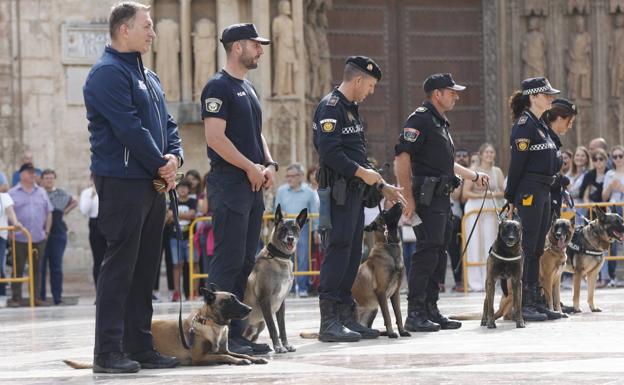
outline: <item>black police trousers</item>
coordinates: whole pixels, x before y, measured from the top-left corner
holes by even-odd
[[[329,232],[325,254],[320,271],[319,299],[327,299],[347,304],[354,303],[351,291],[362,257],[362,245],[364,217],[363,200],[363,192],[356,187],[347,189],[347,198],[344,205],[337,205],[333,198],[331,202],[331,220],[332,228]]]
[[[156,192],[150,179],[128,179],[99,176],[95,175],[94,181],[99,200],[98,226],[105,239],[107,244],[97,282],[96,299],[95,354],[110,352],[119,352],[134,353],[153,349],[151,329],[152,312],[152,289],[158,273],[159,260],[161,255],[161,242],[166,210],[165,196]]]
[[[417,238],[416,245],[416,251],[412,256],[408,286],[408,303],[431,302],[437,302],[439,294],[439,284],[444,282],[448,257],[447,249],[451,241],[452,233],[451,213],[449,197],[436,195],[429,206],[417,205],[417,213],[423,222],[413,228]]]
[[[262,191],[253,192],[245,172],[237,168],[231,167],[214,167],[207,177],[207,188],[210,205],[212,211],[214,235],[214,253],[208,265],[208,282],[216,284],[220,290],[231,292],[237,296],[239,300],[243,300],[248,277],[253,269],[256,254],[258,250],[264,207]],[[230,329],[230,336],[240,336],[243,331],[243,322],[233,319]]]
[[[550,186],[545,184],[525,179],[521,179],[514,203],[520,217],[522,226],[522,246],[524,254],[523,284],[528,285],[539,283],[539,259],[543,253],[544,249],[545,241],[551,222],[551,209]]]

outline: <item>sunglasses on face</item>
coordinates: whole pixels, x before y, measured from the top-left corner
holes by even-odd
[[[624,154],[613,154],[612,157],[614,159],[622,159],[624,158]]]
[[[593,157],[592,160],[593,161],[595,162],[600,161],[604,161],[605,159],[601,157]]]

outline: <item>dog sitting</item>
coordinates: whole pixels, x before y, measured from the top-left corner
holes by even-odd
[[[374,232],[374,244],[366,261],[360,265],[357,275],[352,287],[352,293],[357,305],[357,322],[371,328],[379,307],[381,309],[386,329],[386,335],[390,338],[399,338],[393,329],[388,307],[388,299],[391,299],[399,333],[403,338],[411,335],[404,330],[400,306],[400,289],[405,268],[402,256],[402,249],[400,244],[398,223],[401,216],[401,205],[397,203],[390,210],[380,212],[373,222],[364,228],[364,231]]]
[[[484,302],[481,326],[486,326],[489,328],[496,328],[495,320],[506,311],[503,299],[501,301],[501,307],[495,315],[494,311],[494,306],[495,284],[498,279],[507,280],[510,284],[513,294],[511,304],[513,308],[517,328],[524,328],[525,324],[522,314],[522,283],[523,257],[521,245],[522,231],[521,225],[517,220],[503,219],[498,228],[497,238],[492,246],[487,260],[486,289],[486,296]],[[503,287],[503,292],[507,291],[507,287]],[[505,293],[508,298],[509,293]]]
[[[548,232],[546,246],[543,254],[540,258],[539,280],[545,297],[546,303],[549,309],[560,313],[564,317],[568,316],[562,312],[560,298],[560,289],[561,277],[567,259],[566,250],[574,232],[574,221],[561,218],[553,218],[553,222],[550,231]]]
[[[288,341],[285,326],[285,299],[293,285],[293,258],[301,231],[307,220],[307,209],[301,210],[296,219],[284,220],[279,204],[275,213],[275,225],[269,243],[258,254],[253,270],[249,276],[244,297],[244,302],[253,308],[248,319],[248,323],[243,336],[252,341],[256,341],[259,335],[266,325],[276,353],[294,352],[296,350]],[[279,339],[273,318],[275,313],[279,329]]]
[[[235,319],[245,319],[252,309],[241,302],[231,293],[217,290],[212,284],[209,288],[201,287],[200,291],[204,298],[204,305],[199,309],[193,311],[183,322],[184,335],[190,346],[190,350],[185,349],[181,341],[178,320],[154,320],[151,327],[152,332],[154,348],[162,354],[175,357],[185,366],[196,365],[228,364],[235,365],[264,364],[269,363],[266,359],[230,352],[228,348],[228,335],[230,320]],[[68,360],[62,361],[75,369],[92,368],[92,364],[86,364]]]
[[[581,312],[579,304],[580,300],[581,278],[587,278],[588,297],[587,301],[592,312],[598,312],[602,310],[594,304],[594,295],[597,278],[605,259],[604,253],[613,241],[624,241],[624,225],[622,217],[616,213],[608,213],[600,207],[595,207],[596,218],[584,226],[577,228],[569,245],[566,250],[567,258],[564,271],[573,273],[573,308],[576,313]]]

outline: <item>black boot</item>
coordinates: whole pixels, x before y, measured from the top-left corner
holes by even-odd
[[[436,332],[440,330],[440,325],[429,320],[428,317],[429,317],[424,301],[414,301],[408,303],[408,315],[405,321],[405,325],[404,326],[407,331],[416,332]]]
[[[379,337],[380,333],[378,330],[368,328],[358,323],[355,316],[356,308],[355,304],[347,304],[339,303],[338,306],[338,317],[340,322],[346,327],[351,330],[360,334],[362,339],[374,339]]]
[[[174,357],[166,356],[161,354],[155,350],[149,350],[147,351],[127,354],[129,358],[139,363],[142,369],[152,369],[173,368],[179,366],[180,362]]]
[[[141,368],[139,362],[131,360],[123,353],[119,352],[109,352],[105,353],[95,354],[93,364],[93,373],[137,373]]]
[[[567,306],[560,302],[560,307],[563,313],[567,314],[571,314],[575,313],[574,308],[571,306]]]
[[[549,309],[544,296],[541,292],[541,288],[536,285],[536,291],[534,294],[535,302],[535,306],[537,311],[546,315],[548,320],[554,320],[562,318],[562,314],[558,312],[553,311]]]
[[[441,314],[437,306],[437,301],[432,301],[427,303],[427,308],[430,320],[435,323],[439,324],[442,330],[458,329],[462,326],[461,322],[456,321],[452,320]]]
[[[319,333],[319,341],[326,342],[356,342],[361,339],[361,335],[347,328],[338,320],[337,311],[337,304],[335,301],[327,299],[319,299],[321,317],[321,321]]]
[[[545,321],[548,318],[545,314],[538,312],[535,306],[535,301],[534,297],[537,284],[531,284],[524,287],[522,297],[522,313],[524,321],[533,322]]]

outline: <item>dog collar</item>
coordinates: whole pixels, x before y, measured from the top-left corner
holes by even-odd
[[[284,259],[291,259],[292,254],[287,254],[283,252],[276,247],[271,243],[268,243],[267,247],[267,251],[268,251],[270,257],[276,257]]]
[[[490,254],[494,256],[496,258],[505,261],[514,261],[518,260],[522,258],[522,254],[512,257],[504,257],[496,253],[492,250],[490,250]]]

